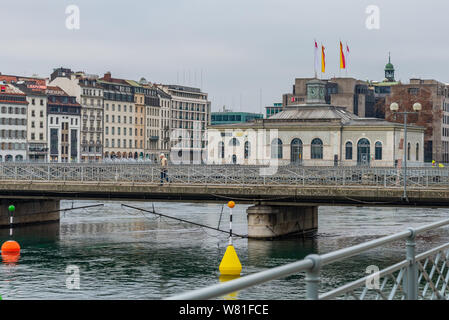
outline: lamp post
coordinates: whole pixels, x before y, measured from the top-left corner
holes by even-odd
[[[403,165],[404,187],[403,200],[408,202],[406,186],[407,186],[407,153],[408,149],[407,142],[407,115],[410,114],[415,114],[420,113],[418,112],[422,110],[422,105],[418,102],[413,105],[413,112],[409,112],[405,111],[401,112],[398,112],[399,107],[398,103],[394,102],[390,105],[390,109],[393,113],[398,114],[403,114],[404,116],[404,152]]]

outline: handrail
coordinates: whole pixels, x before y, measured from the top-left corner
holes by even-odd
[[[237,279],[184,293],[167,298],[167,300],[184,300],[207,299],[215,298],[272,280],[278,279],[303,271],[312,272],[324,265],[335,262],[383,245],[392,242],[403,239],[414,239],[416,235],[431,230],[447,225],[449,225],[449,219],[433,223],[416,228],[409,228],[405,231],[376,239],[357,245],[321,255],[308,255],[305,259],[285,265],[266,270]]]

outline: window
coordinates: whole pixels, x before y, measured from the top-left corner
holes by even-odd
[[[291,141],[291,163],[298,164],[302,163],[303,145],[301,139],[297,138],[296,138]]]
[[[283,155],[282,148],[282,141],[278,138],[276,139],[274,139],[271,144],[271,158],[274,159],[282,159]]]
[[[229,143],[229,146],[235,146],[233,147],[239,146],[240,146],[240,145],[239,141],[235,138],[232,138]]]
[[[315,138],[311,143],[311,159],[323,159],[323,143],[321,139],[317,138]]]
[[[407,159],[409,162],[410,158],[411,144],[409,143],[408,142],[407,149]]]
[[[219,154],[219,158],[224,159],[225,148],[224,143],[225,142],[219,142],[218,146]]]
[[[244,145],[244,159],[248,159],[250,156],[250,142],[248,141],[246,141]]]
[[[419,143],[417,143],[416,146],[416,161],[419,161]]]
[[[379,141],[378,140],[375,144],[375,160],[382,160],[382,143]]]
[[[348,160],[352,160],[353,158],[353,146],[352,142],[347,142],[345,146],[345,159]]]

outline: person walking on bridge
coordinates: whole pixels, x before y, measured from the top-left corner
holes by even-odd
[[[160,156],[161,173],[160,178],[160,184],[162,187],[164,180],[165,179],[168,183],[169,181],[167,173],[168,160],[167,159],[163,153],[161,153]]]

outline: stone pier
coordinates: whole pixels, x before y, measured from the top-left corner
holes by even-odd
[[[21,200],[13,199],[15,200],[0,199],[0,227],[10,227],[10,214],[7,208],[11,205],[15,205],[13,224],[17,226],[31,224],[52,222],[56,222],[60,220],[60,201],[58,200]]]
[[[268,240],[291,236],[300,236],[309,237],[315,235],[318,229],[318,206],[289,206],[257,205],[247,208],[248,228],[248,237],[255,239]]]

